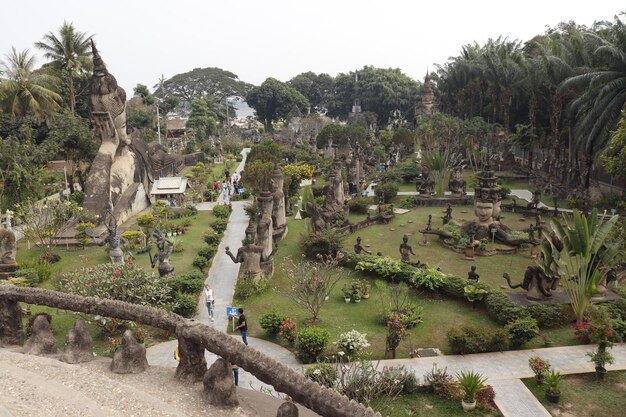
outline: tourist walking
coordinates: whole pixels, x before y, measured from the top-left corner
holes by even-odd
[[[223,181],[222,186],[222,197],[224,202],[225,202],[228,196],[228,186],[226,181]]]
[[[239,330],[242,338],[243,344],[248,345],[247,337],[247,333],[248,331],[246,318],[244,314],[244,309],[239,307],[238,312],[238,324],[236,328],[237,329]]]
[[[204,292],[206,305],[210,321],[214,321],[214,301],[215,303],[214,293],[213,289],[207,284],[205,284]]]

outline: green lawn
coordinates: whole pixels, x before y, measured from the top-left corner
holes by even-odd
[[[494,417],[503,415],[497,410],[481,410],[477,409],[469,413],[464,411],[459,401],[443,398],[432,394],[419,392],[403,396],[386,404],[386,406],[381,409],[376,408],[382,415],[392,417],[460,417],[467,416]]]
[[[525,384],[537,398],[552,415],[565,415],[573,417],[617,416],[624,415],[626,408],[626,371],[617,371],[607,373],[605,382],[596,382],[594,373],[570,375],[566,376],[561,385],[561,398],[559,404],[552,404],[545,399],[545,385],[539,385],[532,379],[523,380]]]

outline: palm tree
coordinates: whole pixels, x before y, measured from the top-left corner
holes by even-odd
[[[596,32],[586,34],[587,45],[593,50],[594,66],[583,73],[570,78],[563,83],[562,87],[581,88],[582,94],[571,103],[571,109],[577,118],[575,133],[575,144],[578,150],[586,156],[585,188],[589,188],[591,167],[596,157],[608,146],[611,133],[616,127],[621,115],[621,111],[626,103],[626,24],[616,17],[614,23],[606,23]]]
[[[50,32],[44,36],[44,41],[35,43],[35,46],[43,50],[45,58],[52,60],[53,64],[66,72],[70,103],[70,107],[73,115],[75,112],[76,100],[75,96],[73,79],[74,73],[85,69],[89,69],[92,65],[90,43],[92,36],[88,36],[82,32],[76,31],[72,23],[64,22],[59,29],[59,37]]]
[[[5,77],[0,79],[0,111],[8,114],[13,118],[31,115],[38,121],[49,118],[60,108],[61,97],[57,92],[59,81],[57,77],[44,73],[40,70],[33,70],[35,62],[35,57],[29,54],[28,49],[18,53],[14,47],[6,57],[6,61],[1,62],[1,74]]]

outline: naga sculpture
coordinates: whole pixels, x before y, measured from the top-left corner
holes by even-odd
[[[124,250],[131,260],[134,258],[129,248],[128,243],[118,232],[117,221],[111,212],[109,212],[109,219],[105,224],[108,231],[108,236],[102,243],[109,243],[109,256],[113,264],[124,264]]]
[[[560,279],[557,277],[550,279],[539,266],[528,266],[525,272],[523,281],[518,284],[512,284],[509,274],[505,272],[503,276],[511,289],[521,288],[527,291],[526,297],[530,300],[541,301],[546,299],[552,296],[552,291],[556,289]]]

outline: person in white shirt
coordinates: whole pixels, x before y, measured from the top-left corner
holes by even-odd
[[[204,292],[206,305],[207,307],[209,317],[211,321],[214,321],[214,305],[215,301],[213,289],[207,284],[205,284]]]

